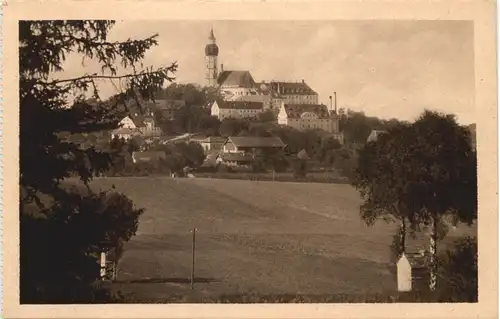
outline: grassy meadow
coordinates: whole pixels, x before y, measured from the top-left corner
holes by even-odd
[[[157,301],[166,300],[173,295],[197,295],[211,297],[226,294],[241,294],[245,293],[318,295],[341,294],[375,294],[396,290],[395,276],[391,271],[389,246],[397,225],[380,222],[369,228],[360,219],[358,210],[361,201],[357,192],[350,185],[309,183],[267,182],[202,178],[186,179],[173,179],[166,177],[116,177],[96,179],[92,184],[95,189],[110,189],[114,184],[117,191],[127,194],[137,206],[147,209],[141,218],[137,235],[125,245],[125,251],[119,266],[117,282],[112,287],[139,300]],[[192,228],[196,228],[195,290],[191,293],[190,282],[192,255]],[[470,230],[459,228],[449,233],[452,238]]]

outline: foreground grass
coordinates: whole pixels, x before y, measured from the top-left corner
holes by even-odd
[[[230,304],[252,304],[257,303],[261,304],[270,303],[418,303],[425,302],[429,303],[436,302],[454,302],[436,294],[417,292],[400,293],[392,291],[393,292],[370,294],[341,294],[319,295],[278,294],[264,295],[256,293],[236,294],[225,294],[215,297],[208,297],[196,292],[190,292],[180,295],[172,295],[167,298],[153,299],[137,299],[131,296],[122,296],[117,299],[117,303],[207,303]]]

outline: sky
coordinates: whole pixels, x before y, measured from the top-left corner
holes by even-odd
[[[384,20],[336,21],[227,21],[118,21],[109,35],[109,40],[124,40],[128,38],[142,38],[158,33],[159,44],[148,52],[144,61],[145,66],[166,66],[177,60],[179,66],[176,75],[176,82],[205,84],[205,61],[204,50],[212,25],[219,48],[219,64],[224,64],[224,70],[249,70],[256,81],[304,81],[319,93],[319,102],[329,104],[329,96],[337,92],[338,106],[380,117],[407,120],[415,119],[425,108],[455,114],[460,122],[464,124],[475,122],[474,89],[474,38],[472,21],[400,21]],[[64,76],[73,76],[98,70],[89,62],[82,66],[81,57],[70,56],[66,62]],[[117,89],[109,83],[102,83],[101,92],[105,97],[117,93]]]

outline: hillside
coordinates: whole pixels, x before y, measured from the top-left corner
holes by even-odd
[[[94,182],[94,187],[109,189],[113,183],[117,190],[128,194],[138,206],[147,208],[145,214],[141,217],[138,234],[126,246],[115,288],[133,294],[138,298],[161,299],[173,293],[182,294],[188,292],[191,263],[191,228],[198,228],[196,247],[196,290],[207,295],[248,292],[306,294],[357,293],[375,293],[395,289],[395,277],[390,273],[389,247],[395,225],[380,223],[368,228],[361,222],[358,215],[359,195],[349,185],[258,182],[208,179],[177,179],[148,177],[99,179]]]

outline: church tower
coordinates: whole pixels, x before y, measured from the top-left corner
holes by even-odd
[[[210,31],[209,42],[205,47],[206,67],[206,84],[209,86],[215,87],[217,84],[218,73],[217,68],[217,60],[219,51],[214,34],[212,27]]]

